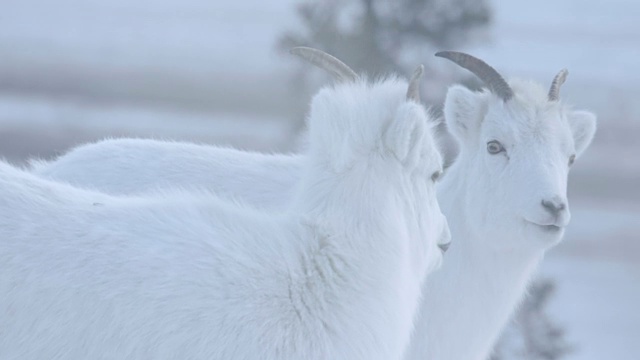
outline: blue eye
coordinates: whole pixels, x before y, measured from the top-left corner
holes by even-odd
[[[502,144],[496,140],[492,140],[487,143],[487,150],[490,154],[494,155],[505,151],[505,150]]]

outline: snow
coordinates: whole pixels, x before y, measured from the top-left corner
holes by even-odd
[[[206,73],[213,71],[234,71],[239,74],[246,69],[255,74],[270,71],[278,65],[273,52],[273,42],[283,27],[295,22],[290,1],[271,1],[267,3],[255,0],[242,2],[193,0],[136,1],[64,0],[52,2],[40,0],[9,0],[3,2],[0,18],[0,45],[3,55],[10,55],[10,59],[17,61],[27,60],[32,67],[38,63],[90,64],[101,71],[106,67],[123,68],[129,70],[151,67],[172,71]]]
[[[579,77],[608,82],[637,82],[640,78],[640,71],[636,70],[637,62],[640,57],[640,27],[637,22],[640,11],[640,5],[629,1],[617,0],[606,2],[572,0],[559,2],[546,0],[537,2],[517,1],[503,1],[494,3],[496,25],[493,29],[494,41],[492,45],[478,47],[478,53],[502,69],[511,70],[515,74],[536,74],[549,77],[563,67],[567,67]]]
[[[167,139],[186,139],[265,151],[273,151],[289,148],[288,143],[293,133],[292,125],[280,118],[263,115],[257,122],[255,118],[233,113],[227,114],[211,114],[180,112],[169,109],[162,110],[120,105],[93,104],[85,102],[63,101],[52,101],[46,98],[5,95],[0,94],[0,121],[5,128],[14,128],[22,126],[25,121],[31,126],[42,130],[46,129],[53,130],[57,128],[72,128],[76,131],[100,135],[124,133],[133,135],[142,133],[147,137]]]
[[[28,156],[57,154],[72,145],[109,136],[138,136],[193,140],[269,151],[290,149],[299,114],[291,111],[291,83],[286,75],[300,63],[274,50],[276,39],[285,30],[298,26],[294,6],[299,0],[258,1],[152,0],[3,0],[0,11],[0,155],[18,161]],[[640,103],[635,99],[640,90],[640,2],[583,0],[494,1],[495,21],[490,42],[462,49],[483,58],[507,76],[529,77],[548,84],[559,69],[567,67],[571,72],[560,96],[579,107],[598,112],[600,128],[593,146],[572,170],[570,189],[572,221],[564,242],[550,253],[540,272],[558,279],[558,290],[550,309],[567,330],[569,339],[578,349],[568,358],[574,360],[610,359],[636,360],[640,351],[640,201],[639,123]],[[422,62],[442,62],[436,58],[426,58]],[[445,62],[442,67],[455,67]]]
[[[600,203],[572,202],[572,221],[562,244],[551,252],[543,264],[541,271],[543,275],[557,280],[557,292],[551,304],[550,312],[568,331],[568,340],[576,346],[576,351],[566,358],[573,360],[595,360],[602,359],[633,360],[640,354],[640,313],[637,309],[640,302],[640,243],[638,236],[640,229],[640,204],[612,204],[603,207]]]
[[[542,273],[557,279],[557,291],[555,300],[551,303],[550,314],[568,330],[568,341],[576,347],[575,352],[569,355],[567,359],[593,360],[608,359],[636,359],[640,351],[640,345],[637,340],[640,336],[638,325],[640,321],[640,313],[636,310],[640,300],[640,290],[638,286],[640,274],[637,264],[608,260],[578,257],[550,256],[545,262]]]

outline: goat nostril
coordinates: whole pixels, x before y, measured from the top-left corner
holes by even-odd
[[[555,214],[565,209],[566,206],[564,202],[558,202],[551,200],[542,200],[542,206],[549,211]]]
[[[447,251],[451,243],[449,242],[450,243],[443,244],[439,244],[438,246],[443,253]]]

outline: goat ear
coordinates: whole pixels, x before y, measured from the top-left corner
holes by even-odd
[[[448,130],[460,141],[464,140],[472,133],[476,132],[480,121],[480,102],[477,94],[463,86],[459,85],[453,85],[448,90],[444,104],[444,114]]]
[[[573,135],[576,152],[578,156],[586,150],[595,135],[597,119],[595,114],[587,111],[571,111],[568,115],[568,122]]]

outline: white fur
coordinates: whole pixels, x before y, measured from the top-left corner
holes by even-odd
[[[443,268],[431,277],[425,288],[421,317],[417,323],[408,358],[440,360],[485,359],[505,323],[525,291],[528,280],[546,250],[561,239],[563,231],[547,232],[526,220],[544,224],[566,225],[570,219],[568,207],[556,220],[541,205],[542,199],[557,197],[566,202],[568,159],[573,153],[580,155],[588,146],[595,133],[596,123],[595,115],[585,111],[572,111],[561,103],[550,103],[543,88],[533,83],[512,81],[515,99],[506,104],[488,92],[474,93],[461,86],[454,86],[449,90],[445,105],[445,115],[449,129],[461,143],[461,153],[438,189],[438,195],[449,221],[454,240]],[[198,165],[184,171],[184,176],[175,180],[175,184],[182,186],[191,182],[217,189],[224,188],[250,202],[277,208],[290,199],[303,159],[298,158],[275,170],[276,165],[282,165],[281,158],[263,156],[259,161],[265,170],[273,164],[273,169],[254,177],[255,169],[253,164],[235,166],[228,174],[224,164],[236,160],[215,149],[203,151],[203,156],[195,157],[188,152],[186,144],[171,149],[173,156],[157,168],[176,170],[181,163],[197,161]],[[113,141],[79,148],[61,159],[37,170],[44,175],[94,186],[99,179],[84,179],[87,163],[93,161],[89,150],[103,146],[121,147],[124,153],[132,152],[143,158],[154,152],[164,153],[163,145],[134,147],[125,142]],[[91,177],[108,177],[111,173],[116,180],[101,189],[109,191],[130,189],[134,192],[159,183],[163,179],[147,175],[154,172],[141,161],[131,165],[125,156],[100,161],[87,175]],[[489,155],[485,143],[495,139],[501,141],[507,149],[507,154]],[[280,202],[265,205],[259,198],[253,198],[249,191],[267,194]],[[137,190],[130,187],[133,182],[142,184]],[[132,165],[142,167],[130,172]],[[239,182],[236,178],[248,180]]]
[[[487,358],[496,339],[523,295],[529,280],[546,250],[559,241],[570,218],[566,192],[570,155],[582,153],[588,146],[595,132],[595,117],[592,113],[572,111],[558,102],[549,102],[543,88],[537,84],[515,80],[510,83],[516,97],[506,103],[489,92],[475,93],[461,86],[453,86],[448,92],[444,108],[448,128],[460,143],[460,153],[439,188],[438,195],[443,211],[450,221],[453,242],[442,270],[432,276],[424,288],[427,306],[421,306],[416,323],[416,330],[407,355],[408,359],[453,360],[483,360]],[[541,205],[542,200],[555,198],[565,203],[566,208],[554,216]],[[487,142],[497,140],[504,145],[506,152],[493,155],[487,152]]]
[[[139,196],[115,197],[43,179],[0,162],[0,359],[399,359],[407,345],[424,276],[442,262],[438,243],[450,241],[446,221],[438,208],[433,183],[423,180],[442,165],[422,106],[404,100],[405,82],[390,80],[374,85],[359,83],[323,90],[314,98],[310,118],[310,148],[295,194],[283,213],[260,211],[220,199],[208,193],[173,191]]]
[[[46,178],[66,182],[72,185],[95,190],[114,195],[137,194],[176,188],[195,189],[209,189],[224,198],[247,199],[252,205],[262,208],[282,209],[289,201],[293,194],[292,179],[298,180],[301,176],[303,164],[306,158],[304,155],[267,154],[237,150],[238,149],[147,139],[128,139],[111,139],[78,147],[67,154],[52,162],[37,160],[31,162],[32,172]],[[291,172],[289,176],[278,177],[274,175],[284,172]]]

